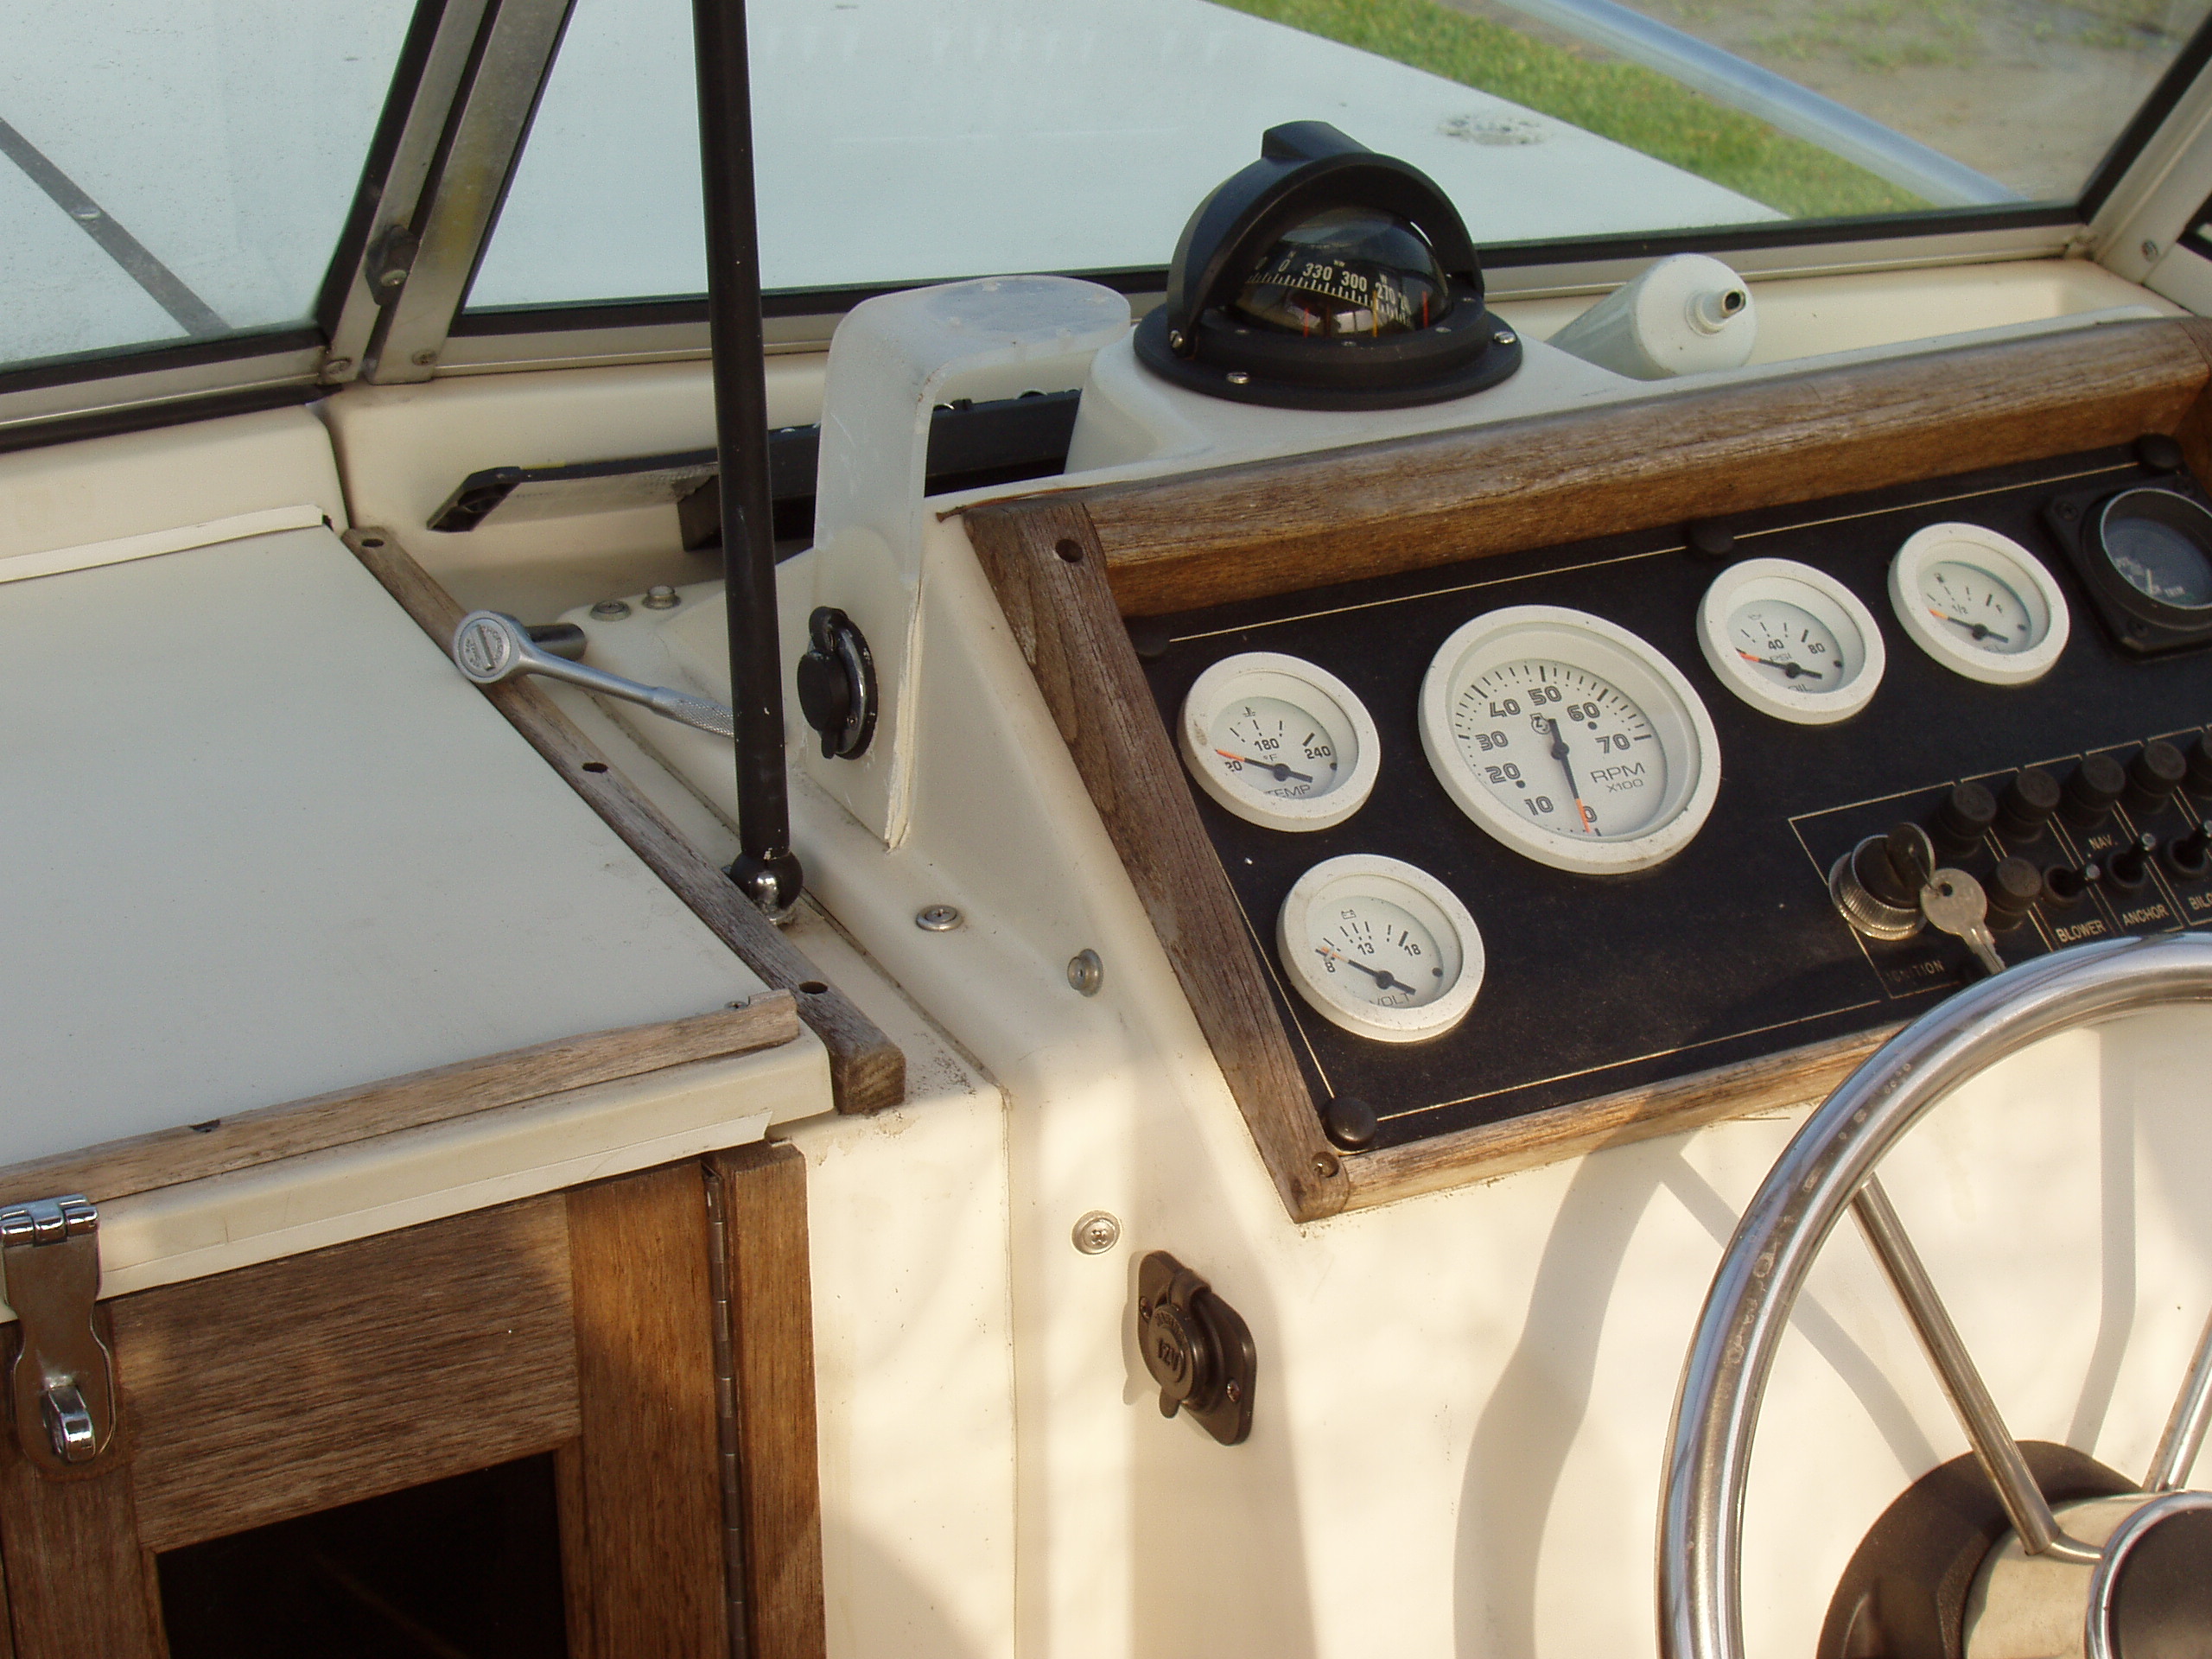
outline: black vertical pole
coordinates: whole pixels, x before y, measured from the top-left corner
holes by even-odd
[[[728,874],[765,912],[779,918],[798,898],[804,877],[791,849],[769,474],[760,275],[744,0],[693,0],[710,322],[741,853]]]

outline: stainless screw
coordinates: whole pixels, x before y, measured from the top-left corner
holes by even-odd
[[[344,375],[353,368],[352,359],[346,358],[335,358],[324,364],[322,371],[323,378],[333,378]]]
[[[1228,1401],[1233,1404],[1240,1402],[1242,1395],[1241,1382],[1232,1378],[1226,1382],[1225,1392]]]
[[[421,366],[430,366],[436,361],[437,354],[436,350],[425,348],[414,353],[412,359],[415,365]]]
[[[590,613],[594,619],[608,620],[618,620],[631,615],[631,607],[626,601],[617,599],[612,599],[596,603],[592,607]]]
[[[681,601],[681,598],[673,587],[667,584],[655,584],[648,588],[641,601],[647,609],[664,610],[676,607]]]
[[[963,920],[962,912],[954,906],[941,903],[925,906],[915,914],[915,925],[922,930],[935,932],[949,931],[959,928]]]
[[[1185,338],[1180,331],[1170,330],[1167,339],[1171,349],[1179,353],[1185,347]]]
[[[2145,258],[2155,260],[2158,257],[2160,250],[2158,242],[2152,238],[2146,238],[2140,244],[2140,251]]]
[[[1122,1226],[1116,1216],[1102,1211],[1093,1211],[1085,1214],[1077,1220],[1072,1231],[1072,1241],[1077,1249],[1083,1254],[1093,1255],[1103,1254],[1113,1249],[1121,1236]]]
[[[1243,371],[1230,371],[1227,372],[1226,378],[1230,384],[1241,386],[1249,384],[1250,378],[1249,372]]]
[[[1511,332],[1505,330],[1497,330],[1493,333],[1494,342],[1500,346],[1509,346],[1515,343],[1515,336]]]
[[[1102,959],[1094,950],[1085,949],[1069,960],[1065,972],[1070,987],[1085,996],[1096,996],[1103,984],[1103,967]]]

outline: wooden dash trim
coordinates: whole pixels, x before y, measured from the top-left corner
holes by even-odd
[[[973,512],[967,520],[973,545],[1053,718],[1154,925],[1291,1215],[1304,1221],[1343,1209],[1349,1193],[1338,1156],[1327,1143],[1229,885],[1203,827],[1107,583],[1100,544],[1081,506],[1050,498]]]
[[[840,1112],[864,1113],[901,1103],[906,1095],[904,1052],[741,894],[723,872],[701,854],[546,694],[526,677],[482,688],[485,696],[650,868],[762,980],[798,997],[799,1016],[828,1048],[834,1102]],[[463,610],[388,530],[361,526],[341,538],[438,646],[447,652]]]
[[[2177,429],[2206,384],[2212,323],[2192,319],[2125,323],[1675,391],[1610,405],[1069,493],[1061,498],[1088,513],[1107,558],[1114,595],[1123,614],[1155,614],[1427,568],[1483,556],[1774,506],[2098,448]]]
[[[712,1156],[709,1168],[723,1186],[741,1509],[748,1653],[783,1659],[826,1659],[827,1644],[818,1465],[805,1157],[787,1144],[760,1142]]]
[[[1722,1120],[1792,1107],[1823,1098],[1902,1027],[1888,1026],[1639,1089],[1624,1090],[1400,1147],[1344,1159],[1353,1192],[1347,1208],[1368,1207],[1480,1179],[1486,1179],[1599,1148],[1685,1131]]]
[[[682,1019],[588,1033],[227,1116],[199,1128],[175,1128],[0,1169],[0,1204],[65,1192],[83,1192],[98,1202],[189,1181],[696,1061],[740,1055],[791,1041],[801,1030],[795,1002],[788,991],[760,992],[743,1005]]]
[[[578,1435],[580,1421],[567,1203],[557,1193],[119,1299],[112,1305],[124,1420],[132,1433],[137,1526],[146,1548],[168,1550],[559,1447]]]

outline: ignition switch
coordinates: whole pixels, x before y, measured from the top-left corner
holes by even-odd
[[[1212,1292],[1206,1281],[1165,1251],[1147,1254],[1140,1265],[1135,1334],[1147,1369],[1160,1386],[1160,1408],[1164,1417],[1185,1410],[1217,1440],[1227,1446],[1241,1443],[1250,1432],[1257,1355],[1243,1319]]]

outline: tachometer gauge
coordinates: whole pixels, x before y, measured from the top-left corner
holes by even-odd
[[[1477,924],[1454,893],[1429,874],[1397,860],[1356,854],[1323,861],[1298,879],[1278,914],[1278,952],[1292,985],[1325,1020],[1355,1034],[1388,1042],[1417,1042],[1441,1035],[1460,1023],[1473,1004],[1484,971],[1485,956]]]
[[[1702,826],[1718,792],[1719,745],[1709,715],[1691,685],[1664,657],[1639,638],[1594,615],[1555,607],[1531,606],[1496,610],[1460,627],[1440,648],[1424,677],[1420,702],[1421,737],[1432,768],[1463,812],[1499,841],[1541,863],[1582,874],[1617,874],[1649,868],[1681,852]]]
[[[1708,588],[1699,614],[1700,645],[1707,662],[1729,691],[1759,711],[1794,723],[1817,725],[1843,721],[1866,706],[1879,684],[1885,665],[1885,652],[1878,627],[1866,607],[1843,584],[1826,573],[1796,562],[1769,558],[1744,561],[1723,572]]]
[[[1226,658],[1204,671],[1187,694],[1178,725],[1179,747],[1186,765],[1208,796],[1247,822],[1289,831],[1319,830],[1342,823],[1365,804],[1379,772],[1379,741],[1374,722],[1358,697],[1334,675],[1303,659],[1277,653],[1251,652]]]
[[[1983,526],[1947,522],[1923,528],[1904,543],[1890,566],[1889,591],[1897,615],[1908,633],[1934,660],[1961,676],[1993,685],[2018,685],[2039,678],[2056,664],[2069,637],[2069,613],[2063,595],[2047,569],[2019,543]]]

